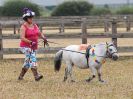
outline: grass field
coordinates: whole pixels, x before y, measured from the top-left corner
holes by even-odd
[[[103,78],[108,82],[104,84],[103,84],[97,81],[97,79],[96,79],[89,83],[85,82],[85,79],[89,77],[91,75],[89,70],[82,70],[75,67],[74,68],[74,73],[76,81],[75,83],[71,83],[70,81],[65,82],[62,82],[64,74],[64,69],[65,65],[63,64],[60,72],[59,73],[55,73],[54,71],[53,60],[49,59],[45,61],[43,60],[39,60],[39,71],[44,75],[44,79],[38,82],[35,82],[32,74],[30,70],[29,71],[26,75],[24,80],[22,81],[17,81],[17,78],[20,72],[23,61],[21,60],[0,60],[0,99],[133,99],[133,68],[133,60],[132,58],[128,58],[126,59],[120,59],[116,62],[109,60],[103,65]]]

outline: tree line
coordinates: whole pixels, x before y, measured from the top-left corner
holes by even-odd
[[[28,1],[30,0],[9,0],[5,2],[3,6],[0,6],[0,16],[22,16],[22,9],[25,7],[27,7],[31,9],[35,12],[36,12],[37,17],[38,16],[43,16],[47,14],[45,13],[49,13],[49,16],[80,16],[95,15],[99,15],[122,14],[133,14],[133,6],[123,6],[119,8],[116,9],[112,8],[111,8],[107,5],[102,6],[104,7],[97,7],[94,5],[86,1],[69,1],[63,2],[63,3],[56,6],[50,6],[52,7],[48,6],[45,9],[45,11],[43,8],[36,4],[31,2]]]

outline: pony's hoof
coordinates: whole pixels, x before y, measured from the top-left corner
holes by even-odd
[[[61,81],[64,82],[66,82],[66,80]]]
[[[64,77],[63,81],[64,83],[67,79],[67,77]]]
[[[66,79],[64,79],[63,82],[66,82]]]
[[[99,81],[104,84],[107,83],[106,81],[102,80]]]
[[[72,83],[76,81],[75,80],[71,80]]]
[[[86,79],[85,81],[89,83],[91,80],[92,79]]]

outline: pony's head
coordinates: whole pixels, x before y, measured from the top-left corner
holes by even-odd
[[[107,57],[111,58],[116,61],[119,57],[116,47],[113,42],[107,43],[106,41],[107,49]]]

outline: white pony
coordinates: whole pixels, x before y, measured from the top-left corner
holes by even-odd
[[[59,71],[61,66],[61,64],[62,58],[65,62],[67,67],[65,69],[64,81],[66,81],[68,77],[69,74],[71,78],[71,81],[74,81],[72,77],[72,68],[74,65],[82,69],[86,69],[90,68],[92,73],[92,76],[87,79],[86,81],[90,82],[93,78],[95,78],[97,72],[98,76],[98,80],[101,82],[104,82],[104,80],[102,80],[101,75],[101,69],[102,65],[105,61],[105,58],[112,58],[113,60],[117,60],[119,56],[118,55],[117,50],[115,46],[112,42],[110,43],[105,42],[107,43],[105,43],[100,43],[95,45],[91,45],[91,48],[88,48],[86,49],[90,51],[86,51],[84,52],[81,50],[79,50],[79,46],[81,45],[71,45],[58,51],[55,56],[54,64],[55,66],[55,71]],[[86,54],[90,55],[89,56],[88,59],[86,58]]]

